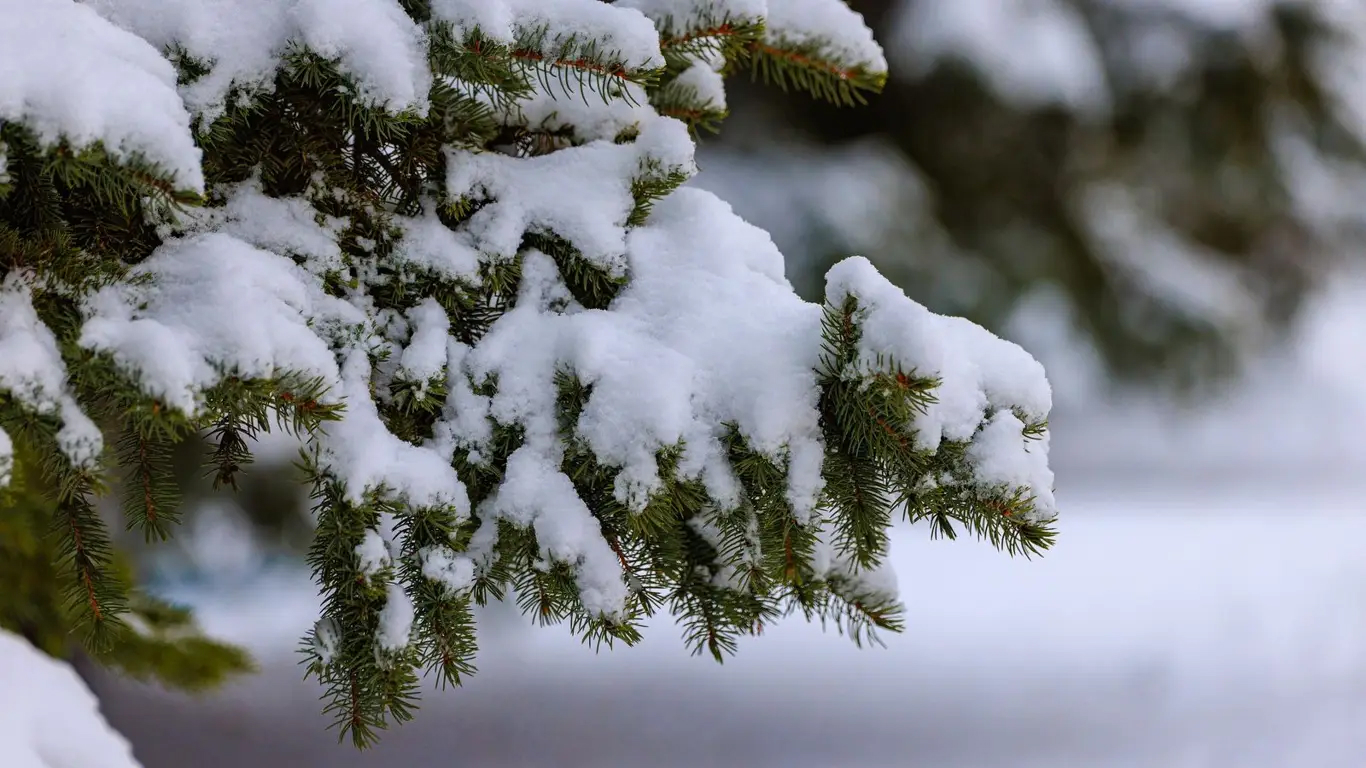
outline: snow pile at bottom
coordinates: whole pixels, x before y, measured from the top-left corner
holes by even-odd
[[[77,674],[67,665],[39,652],[21,638],[0,629],[0,764],[6,768],[138,768],[128,742],[108,726],[99,709],[97,700]]]

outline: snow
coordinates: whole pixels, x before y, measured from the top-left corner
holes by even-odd
[[[448,344],[447,366],[450,373],[447,401],[443,409],[441,419],[434,425],[434,434],[430,446],[444,457],[452,456],[457,447],[476,448],[487,443],[492,435],[492,423],[489,417],[490,398],[475,393],[470,385],[468,377],[457,373],[464,370],[464,361],[470,350],[468,346],[451,339]]]
[[[1019,488],[1029,489],[1034,501],[1034,512],[1046,519],[1056,516],[1057,506],[1053,491],[1054,475],[1048,464],[1048,433],[1034,441],[1023,435],[1025,425],[1010,411],[999,411],[986,422],[968,449],[967,455],[977,481],[987,487],[1008,489]]]
[[[12,440],[9,435],[4,429],[0,427],[0,489],[11,484],[14,462],[14,453]]]
[[[480,510],[484,526],[494,526],[496,520],[501,519],[532,528],[546,558],[574,565],[584,609],[591,615],[617,616],[623,612],[629,592],[615,554],[602,536],[598,522],[578,495],[569,477],[551,467],[558,463],[540,455],[530,446],[522,446],[509,457],[503,482]],[[475,552],[477,558],[485,553]]]
[[[848,67],[858,66],[870,72],[885,73],[888,67],[883,52],[860,15],[841,0],[770,0],[765,27],[765,40],[768,44],[784,48],[804,46],[814,46],[818,58]]]
[[[445,311],[434,298],[428,297],[408,311],[408,319],[413,329],[410,340],[402,352],[400,372],[407,379],[424,383],[441,375],[447,363],[450,320]]]
[[[887,72],[887,63],[883,53],[861,15],[849,8],[843,0],[622,0],[617,6],[638,9],[671,34],[678,35],[695,28],[705,20],[763,20],[765,24],[765,43],[780,48],[813,47],[818,58],[849,68],[858,66],[870,72]]]
[[[137,155],[164,168],[179,187],[199,191],[204,185],[199,152],[189,131],[190,117],[175,90],[176,74],[170,63],[146,42],[106,22],[88,7],[70,0],[0,0],[0,75],[0,120],[22,122],[48,145],[64,138],[77,147],[100,141],[113,157],[127,161]]]
[[[696,61],[679,75],[668,87],[672,89],[678,89],[691,96],[693,102],[708,109],[723,110],[727,108],[726,96],[723,77],[717,68],[725,63],[721,61],[711,63]]]
[[[1041,365],[1024,350],[963,319],[936,315],[906,297],[902,291],[879,274],[865,258],[851,257],[833,267],[827,277],[827,303],[840,308],[851,295],[859,302],[855,318],[860,334],[855,374],[875,372],[891,358],[910,375],[940,380],[934,392],[936,400],[912,420],[919,446],[935,450],[943,440],[963,442],[978,435],[968,455],[980,480],[991,485],[1015,481],[1034,492],[1036,513],[1045,520],[1057,514],[1052,494],[1053,477],[1046,464],[1048,441],[1027,441],[1022,434],[1025,425],[1010,412],[1016,408],[1032,421],[1043,421],[1052,408],[1051,391]]]
[[[99,710],[99,702],[76,673],[66,664],[42,654],[18,636],[0,629],[0,706],[0,763],[9,768],[138,768],[129,743],[108,725]]]
[[[361,541],[356,548],[356,553],[361,571],[367,578],[372,577],[391,564],[391,558],[388,544],[378,531],[371,529],[367,529]]]
[[[252,90],[270,90],[282,58],[293,44],[302,44],[321,55],[336,60],[342,72],[352,77],[363,100],[396,111],[424,108],[431,77],[420,30],[394,0],[186,0],[168,4],[159,0],[86,0],[102,15],[162,50],[177,44],[194,58],[213,65],[209,73],[179,89],[187,107],[210,120],[223,112],[228,94],[234,87]]]
[[[432,9],[435,18],[453,22],[458,30],[470,30],[475,27],[492,40],[509,43],[542,30],[549,30],[551,42],[584,44],[590,41],[599,41],[599,50],[611,57],[617,57],[627,69],[654,69],[664,65],[659,48],[658,34],[653,23],[637,10],[620,5],[609,5],[596,0],[433,0]]]
[[[444,585],[450,594],[457,594],[471,587],[475,580],[475,564],[469,557],[456,553],[448,547],[428,547],[420,553],[423,576]]]
[[[413,624],[415,616],[413,602],[401,585],[395,582],[389,582],[386,586],[386,602],[380,613],[379,620],[379,628],[376,639],[379,648],[389,651],[397,651],[406,648],[411,641]]]
[[[195,209],[188,220],[196,231],[228,234],[261,249],[298,257],[309,270],[317,274],[340,270],[344,264],[341,251],[336,241],[345,225],[344,221],[329,216],[320,225],[308,200],[300,197],[278,198],[267,196],[262,191],[258,180],[252,180],[220,191],[227,199],[222,207]]]
[[[327,665],[334,659],[340,642],[340,629],[334,619],[324,618],[316,621],[311,638],[311,645],[317,653],[322,664]]]
[[[551,132],[570,128],[580,141],[612,140],[624,131],[651,117],[653,112],[644,89],[634,83],[606,80],[606,92],[602,91],[600,81],[593,78],[578,79],[572,78],[537,79],[531,81],[532,93],[527,98],[510,103],[505,122],[525,125],[535,130]]]
[[[297,0],[292,10],[292,21],[298,25],[298,40],[322,57],[339,61],[343,72],[353,76],[359,85],[362,100],[398,111],[411,108],[424,112],[433,77],[426,62],[426,48],[423,32],[395,0]]]
[[[414,507],[449,507],[462,516],[469,513],[469,500],[464,486],[449,461],[430,448],[415,446],[394,436],[382,422],[376,405],[370,394],[372,368],[364,352],[356,349],[348,355],[343,364],[340,394],[347,404],[347,412],[340,421],[329,423],[316,439],[326,469],[345,482],[348,501],[355,504],[363,503],[366,493],[386,488],[396,498]]]
[[[527,230],[551,230],[574,246],[591,262],[621,273],[625,252],[625,223],[635,203],[630,191],[632,179],[655,163],[661,176],[675,170],[689,175],[693,170],[693,143],[683,122],[657,116],[642,123],[638,140],[627,145],[601,140],[541,156],[517,158],[491,152],[450,151],[447,191],[452,196],[492,200],[472,217],[467,227],[482,253],[509,259],[516,253]]]
[[[320,377],[327,383],[336,384],[340,378],[333,352],[309,325],[308,318],[334,311],[345,318],[349,307],[325,295],[309,274],[287,258],[258,248],[225,234],[217,233],[170,241],[129,271],[130,280],[103,288],[89,299],[80,344],[87,349],[109,353],[123,369],[135,376],[148,393],[175,408],[194,415],[200,409],[203,391],[234,375],[244,378],[267,378],[288,372]]]
[[[716,439],[717,425],[733,421],[753,448],[779,459],[786,451],[791,462],[789,498],[798,516],[809,515],[820,487],[818,455],[824,455],[819,440],[815,371],[819,358],[819,307],[797,299],[783,275],[782,258],[766,233],[732,216],[730,207],[709,193],[685,188],[657,204],[646,226],[631,232],[632,280],[614,305],[614,310],[639,318],[652,338],[680,354],[687,370],[664,377],[650,371],[659,395],[666,395],[664,381],[689,382],[687,389],[672,394],[679,406],[694,414],[677,436],[685,441],[684,467],[699,472],[712,496],[723,503],[736,497],[734,482]],[[621,422],[630,416],[591,401],[579,429],[588,435],[595,451],[624,456],[630,447],[619,442],[641,433]],[[674,443],[672,431],[659,433],[664,444]],[[645,414],[671,412],[657,404]],[[613,420],[620,428],[602,429]]]
[[[0,391],[6,392],[22,405],[38,414],[56,414],[62,424],[56,437],[63,454],[76,466],[91,466],[99,459],[103,446],[103,438],[98,428],[75,401],[67,383],[67,372],[54,335],[38,316],[31,299],[31,276],[21,269],[9,273],[0,287]],[[7,437],[0,452],[8,458],[13,453]]]
[[[425,211],[422,216],[399,219],[404,235],[395,248],[395,257],[399,265],[430,271],[441,277],[477,283],[478,253],[468,242],[468,238],[447,228],[433,211]]]
[[[764,17],[768,11],[768,0],[618,0],[617,6],[636,8],[660,25],[672,22],[672,28],[687,27],[707,16],[736,19],[756,19]]]

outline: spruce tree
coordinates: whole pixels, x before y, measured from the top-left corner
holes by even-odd
[[[840,0],[186,0],[0,0],[0,480],[0,549],[24,550],[25,560],[0,559],[5,584],[30,583],[35,596],[0,605],[0,623],[61,653],[50,627],[77,628],[88,652],[115,663],[171,625],[179,643],[189,616],[138,593],[113,550],[102,503],[115,497],[125,526],[158,541],[175,532],[179,493],[168,459],[178,444],[206,436],[205,472],[228,489],[250,465],[254,438],[276,428],[299,436],[317,524],[308,560],[322,595],[322,615],[302,645],[342,734],[363,746],[385,725],[412,717],[423,673],[456,685],[475,668],[474,603],[514,598],[537,623],[563,623],[592,644],[636,643],[646,616],[675,615],[692,650],[720,659],[785,614],[829,621],[861,643],[902,625],[886,558],[888,526],[901,515],[949,538],[964,529],[1012,553],[1036,554],[1052,543],[1055,508],[1047,456],[1049,389],[1040,366],[1025,352],[966,321],[931,314],[854,257],[829,271],[823,304],[797,298],[773,242],[712,195],[689,187],[695,138],[726,116],[724,77],[740,73],[844,105],[861,103],[885,82],[885,59],[861,19]],[[213,671],[243,666],[230,650],[196,639],[216,656]]]
[[[1093,346],[1112,381],[1173,386],[1175,392],[1222,384],[1278,341],[1338,265],[1358,258],[1361,223],[1353,189],[1366,169],[1366,142],[1353,73],[1366,61],[1366,33],[1358,3],[1188,0],[848,0],[895,54],[886,87],[867,109],[850,111],[737,83],[735,116],[704,162],[729,163],[769,180],[761,203],[735,206],[761,225],[779,227],[794,284],[803,295],[819,295],[821,271],[856,245],[888,278],[934,310],[967,316],[989,328],[1004,328],[1044,297],[1066,313],[1081,342]],[[816,185],[838,185],[852,154],[882,171],[867,187],[898,198],[879,206],[890,214],[830,213]]]

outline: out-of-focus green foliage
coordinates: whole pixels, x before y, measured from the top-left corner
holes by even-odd
[[[81,649],[76,639],[82,619],[79,609],[70,602],[63,577],[58,534],[52,530],[53,504],[25,469],[33,466],[32,457],[18,456],[11,485],[0,490],[0,584],[0,627],[25,637],[38,649],[62,659]],[[187,610],[131,589],[125,619],[128,626],[119,643],[88,650],[102,664],[136,679],[188,690],[202,690],[218,684],[226,678],[251,669],[251,660],[243,650],[207,639],[196,629]],[[131,582],[126,562],[115,558],[113,578],[125,585]]]

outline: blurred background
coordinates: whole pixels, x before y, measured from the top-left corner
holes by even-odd
[[[299,556],[311,533],[305,498],[289,467],[293,447],[273,440],[237,495],[199,494],[182,536],[139,560],[164,595],[194,605],[206,630],[252,649],[262,672],[197,699],[91,674],[108,716],[147,766],[882,766],[1356,768],[1366,763],[1366,359],[1366,11],[1360,0],[850,0],[874,28],[894,68],[886,92],[858,109],[838,109],[733,79],[730,120],[702,145],[697,185],[715,191],[778,241],[797,290],[817,300],[826,268],[845,255],[861,253],[932,310],[965,315],[1022,344],[1046,364],[1055,390],[1052,448],[1062,515],[1058,547],[1040,562],[1014,561],[975,541],[930,541],[926,530],[901,527],[892,541],[909,627],[881,648],[859,650],[837,635],[791,622],[747,644],[723,667],[688,655],[673,627],[660,623],[639,648],[594,654],[561,628],[534,629],[512,609],[490,608],[481,618],[480,673],[461,689],[430,693],[418,718],[363,755],[337,745],[293,651],[316,614],[316,598]]]

